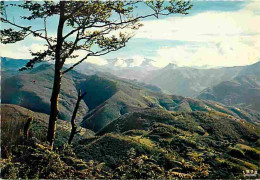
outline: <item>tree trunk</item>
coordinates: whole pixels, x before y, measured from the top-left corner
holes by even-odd
[[[51,107],[49,120],[49,124],[47,137],[47,141],[48,141],[50,145],[50,149],[53,149],[54,140],[55,138],[56,126],[56,122],[58,118],[59,110],[58,104],[59,102],[59,97],[61,85],[61,74],[60,70],[55,70],[55,75],[54,79],[53,88],[51,99]]]
[[[33,118],[31,117],[30,116],[27,120],[26,124],[25,122],[24,131],[24,136],[25,140],[27,140],[29,136],[29,132],[32,124]]]
[[[71,143],[76,133],[77,127],[76,126],[72,126],[70,137],[69,136],[68,144],[72,144]]]
[[[47,141],[49,142],[50,148],[52,151],[54,142],[56,129],[56,122],[58,118],[59,110],[58,104],[59,102],[59,97],[61,85],[61,81],[62,75],[61,70],[64,62],[62,60],[61,55],[63,40],[63,29],[65,21],[64,12],[65,1],[60,1],[60,12],[59,23],[57,33],[57,42],[55,52],[55,69],[53,86],[51,98],[51,104],[50,111],[49,124],[47,136]]]
[[[74,137],[77,132],[76,129],[77,131],[77,127],[75,121],[76,116],[80,103],[80,102],[86,94],[86,92],[81,95],[81,90],[79,90],[78,97],[73,113],[71,120],[71,125],[72,127],[70,136],[68,142],[68,144],[72,144],[71,143]]]

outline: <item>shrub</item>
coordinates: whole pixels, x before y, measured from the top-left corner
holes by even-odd
[[[253,160],[255,160],[259,162],[260,160],[260,154],[254,150],[252,149],[246,149],[245,152],[245,156],[246,156],[252,159]]]
[[[240,158],[244,158],[245,157],[244,152],[236,148],[231,148],[228,153],[230,155],[234,157]]]
[[[69,167],[66,163],[63,162],[58,154],[54,152],[49,151],[41,147],[36,147],[19,145],[12,148],[12,155],[9,160],[5,160],[6,163],[1,166],[2,172],[1,174],[2,178],[11,178],[9,177],[17,178],[17,177],[25,179],[30,178],[28,179],[41,178],[47,179],[60,178],[70,178],[74,177],[75,170],[73,167]]]

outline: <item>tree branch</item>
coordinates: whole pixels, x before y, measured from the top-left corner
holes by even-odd
[[[36,33],[39,31],[44,31],[44,29],[34,30],[35,31],[28,29],[31,27],[26,27],[18,25],[14,23],[13,23],[10,21],[6,19],[4,19],[1,17],[0,16],[0,21],[5,22],[3,23],[7,23],[16,27],[27,31],[33,34],[33,35],[41,38],[46,40],[49,38],[45,39],[47,38],[41,35],[42,34]]]
[[[107,52],[100,53],[103,51],[105,50],[102,50],[95,53],[90,53],[86,55],[86,56],[76,63],[74,64],[70,67],[62,72],[62,74],[64,74],[75,68],[75,66],[76,66],[81,63],[85,60],[90,56],[100,56],[105,55],[111,52],[116,51],[126,46],[124,45],[126,44],[123,45],[116,49],[112,49],[105,51]]]
[[[81,63],[85,60],[91,55],[89,54],[87,55],[79,61],[67,69],[62,72],[62,74],[64,74],[68,72],[74,68],[76,68],[74,67]]]
[[[47,28],[46,21],[47,17],[48,16],[44,17],[44,27],[45,35],[45,39],[47,42],[50,48],[54,51],[55,51],[48,38]]]

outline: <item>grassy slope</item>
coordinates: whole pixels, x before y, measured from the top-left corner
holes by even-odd
[[[21,172],[26,172],[23,168],[30,167],[29,172],[35,172],[35,169],[40,168],[41,163],[46,163],[51,165],[42,165],[50,169],[40,176],[41,178],[48,177],[66,177],[70,175],[71,171],[66,168],[78,169],[76,172],[81,174],[84,169],[84,173],[81,178],[91,177],[102,178],[96,174],[105,170],[110,172],[110,175],[106,174],[103,178],[119,178],[118,173],[121,172],[118,168],[124,168],[122,173],[129,177],[136,178],[149,177],[148,172],[155,172],[154,178],[159,176],[160,171],[166,172],[160,177],[169,178],[175,177],[212,178],[227,178],[242,177],[242,171],[248,169],[259,170],[260,150],[260,145],[259,140],[260,135],[259,128],[243,120],[237,120],[236,118],[222,114],[218,112],[173,112],[167,111],[161,108],[153,108],[127,114],[114,121],[100,131],[97,136],[91,136],[91,132],[87,131],[85,135],[81,134],[76,139],[72,150],[63,152],[59,150],[54,153],[47,152],[37,147],[22,146],[18,145],[19,149],[13,149],[13,154],[18,157],[14,162],[21,160],[25,164],[19,168]],[[46,121],[47,115],[33,112],[21,107],[13,105],[2,105],[2,138],[7,138],[2,140],[2,146],[8,142],[13,145],[15,144],[14,139],[18,139],[22,136],[23,124],[28,116],[33,116],[35,119],[32,129],[31,137],[35,137],[42,141],[42,137],[46,132]],[[66,142],[69,132],[69,124],[64,121],[59,121],[57,132],[57,138],[56,145],[57,147]],[[148,169],[152,164],[158,166],[162,170]],[[146,176],[138,174],[139,171],[145,171]],[[67,173],[62,173],[57,169],[64,169]],[[98,163],[96,168],[91,160]],[[137,164],[132,164],[136,156]],[[90,171],[92,174],[87,176],[85,173]],[[55,174],[47,173],[54,170]],[[42,157],[40,162],[36,159]],[[24,150],[23,156],[19,155]],[[59,168],[53,169],[52,165]],[[93,167],[97,169],[92,172]],[[129,172],[132,168],[134,172]],[[64,164],[60,167],[60,163]]]
[[[16,105],[6,104],[1,104],[1,133],[2,146],[12,145],[21,143],[23,135],[23,128],[26,122],[29,117],[33,117],[34,119],[31,130],[30,135],[31,136],[43,141],[45,140],[47,132],[48,120],[48,115],[41,113],[34,112],[25,108]],[[55,145],[58,146],[64,143],[68,140],[70,133],[71,126],[69,122],[59,120],[57,123],[57,129]],[[79,138],[84,137],[93,136],[94,133],[90,130],[82,129],[82,133],[75,135],[75,141],[79,140]]]
[[[198,155],[202,158],[204,163],[209,165],[211,173],[209,177],[214,178],[239,176],[243,170],[250,169],[259,170],[260,150],[259,138],[260,136],[260,128],[243,120],[239,120],[233,117],[224,115],[217,112],[206,113],[202,112],[183,113],[169,112],[163,110],[153,109],[127,114],[114,121],[101,130],[96,134],[101,136],[99,140],[96,140],[85,147],[87,153],[90,145],[95,147],[94,143],[105,137],[110,135],[105,133],[119,133],[125,139],[130,139],[148,148],[151,148],[165,155],[166,161],[170,161],[170,166],[177,166],[172,161],[178,161],[183,158],[186,162],[193,161],[195,157],[190,157]],[[113,153],[107,153],[104,150],[103,156],[109,155],[113,156]],[[196,165],[195,161],[189,163]],[[115,152],[117,148],[115,144],[114,148]],[[177,172],[185,172],[183,169]]]
[[[132,113],[127,114],[122,116],[105,127],[96,134],[98,135],[102,135],[106,133],[117,132],[123,133],[127,131],[136,129],[148,131],[150,127],[156,123],[161,123],[174,126],[183,130],[188,131],[191,133],[197,133],[201,135],[209,134],[210,135],[219,138],[227,138],[237,140],[242,138],[248,141],[255,141],[259,138],[260,128],[244,120],[216,112],[193,112],[189,113],[179,112],[172,112],[154,108]]]

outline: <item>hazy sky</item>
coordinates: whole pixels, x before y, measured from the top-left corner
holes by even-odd
[[[116,58],[120,58],[122,62],[127,58],[134,58],[136,65],[140,65],[144,58],[150,58],[155,60],[154,65],[162,67],[171,62],[183,66],[230,66],[251,64],[260,60],[260,1],[192,1],[193,7],[189,15],[183,16],[178,15],[165,17],[160,19],[150,19],[143,22],[144,26],[136,32],[135,37],[129,41],[126,47],[118,51],[102,57],[87,60],[99,64],[106,64],[106,59]],[[1,56],[17,58],[30,58],[29,49],[36,51],[43,48],[40,40],[30,36],[27,40],[15,44],[1,45]],[[15,17],[15,22],[19,22],[19,16],[24,12],[17,10],[9,13],[9,17]],[[50,34],[55,33],[55,28],[56,20],[48,21],[48,26],[50,29]]]

